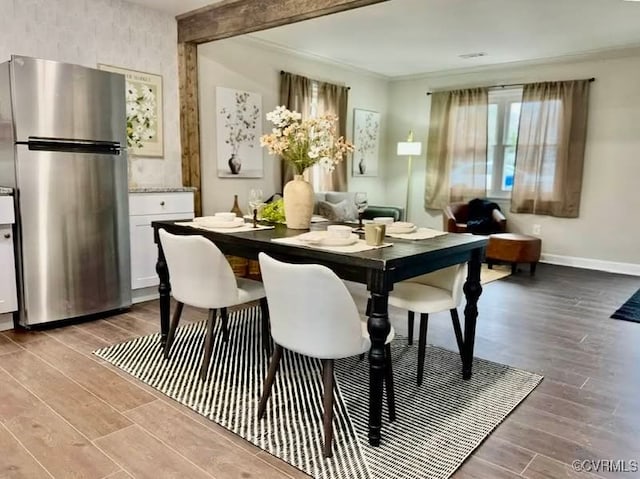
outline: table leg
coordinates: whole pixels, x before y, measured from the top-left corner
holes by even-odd
[[[381,430],[383,399],[383,389],[385,374],[385,342],[390,330],[390,325],[388,315],[388,290],[371,291],[371,310],[368,322],[368,330],[371,341],[371,347],[369,356],[370,368],[369,417],[369,429],[368,438],[371,446],[379,446],[381,439]]]
[[[468,272],[467,279],[464,285],[464,291],[466,299],[466,305],[464,311],[465,316],[464,335],[464,342],[462,358],[463,362],[463,379],[467,380],[471,378],[472,372],[474,348],[476,323],[478,312],[477,303],[482,291],[482,287],[480,283],[480,276],[482,253],[482,248],[472,251],[470,260],[468,264]]]
[[[166,342],[169,329],[170,311],[170,296],[171,288],[169,278],[169,273],[168,269],[160,241],[157,239],[158,253],[158,257],[156,265],[156,271],[159,277],[159,285],[158,289],[160,298],[160,316],[161,338],[161,345],[164,349]]]

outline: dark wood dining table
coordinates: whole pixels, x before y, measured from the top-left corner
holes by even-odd
[[[480,280],[480,269],[487,241],[486,237],[451,233],[424,240],[406,240],[387,238],[394,245],[357,253],[343,253],[302,246],[294,246],[271,241],[274,239],[299,235],[302,231],[288,229],[284,226],[237,233],[221,233],[185,225],[175,221],[153,221],[154,241],[158,247],[158,259],[156,267],[159,278],[161,340],[163,347],[169,330],[171,288],[169,274],[158,234],[161,228],[173,234],[188,235],[200,235],[213,241],[224,254],[256,260],[260,251],[280,260],[295,263],[315,263],[327,266],[343,279],[365,284],[370,294],[368,329],[371,340],[371,348],[369,356],[370,378],[369,397],[369,443],[373,446],[380,446],[381,436],[384,370],[385,340],[390,330],[388,311],[388,297],[395,283],[449,266],[467,262],[469,267],[464,289],[466,300],[464,311],[464,331],[461,354],[463,379],[471,379],[476,325],[478,314],[477,304],[482,291]],[[324,229],[327,223],[311,226],[315,229]]]

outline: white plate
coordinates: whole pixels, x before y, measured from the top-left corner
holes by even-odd
[[[411,224],[411,225],[406,224],[404,225],[399,225],[393,224],[395,225],[391,225],[386,228],[386,233],[389,234],[406,234],[411,233],[417,230],[416,226]]]
[[[206,217],[200,217],[194,218],[194,222],[200,225],[211,228],[236,228],[244,225],[245,223],[243,218],[238,217],[231,221],[221,221],[217,218],[213,216],[208,216]]]
[[[298,236],[298,239],[303,242],[313,245],[330,246],[346,246],[354,244],[359,240],[359,236],[352,233],[348,238],[340,238],[329,236],[326,231],[312,231],[314,232],[305,233]]]

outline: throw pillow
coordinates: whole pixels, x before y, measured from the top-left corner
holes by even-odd
[[[340,202],[335,204],[326,201],[322,201],[318,202],[318,214],[326,218],[331,221],[349,221],[355,219],[351,217],[350,211],[349,204],[348,200],[344,200]]]
[[[348,216],[347,220],[357,220],[358,214],[357,207],[355,203],[355,192],[336,192],[330,191],[325,193],[326,197],[323,200],[333,204],[337,204],[345,200],[348,202],[347,206]]]

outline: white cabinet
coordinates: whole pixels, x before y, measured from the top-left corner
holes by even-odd
[[[153,240],[153,230],[151,226],[151,221],[166,220],[188,220],[194,218],[194,205],[193,192],[158,192],[148,193],[130,193],[129,198],[130,220],[131,264],[132,290],[157,286],[159,282],[155,268],[157,259],[157,247]]]
[[[15,269],[14,246],[13,230],[12,225],[14,221],[13,196],[0,196],[0,314],[11,312],[17,310],[16,278]]]

